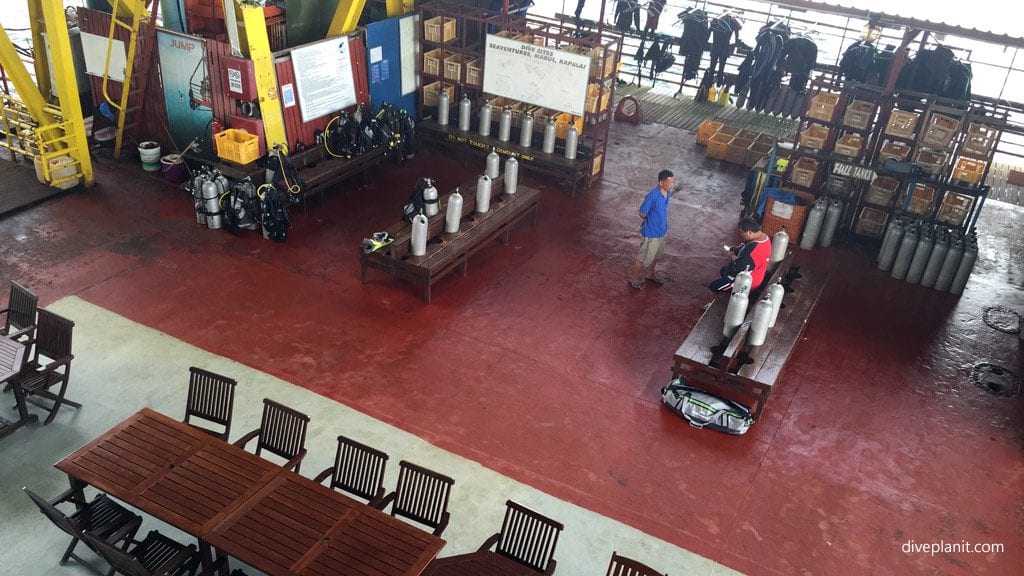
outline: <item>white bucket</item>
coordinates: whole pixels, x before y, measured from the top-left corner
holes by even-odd
[[[138,149],[142,163],[142,166],[145,171],[154,172],[160,171],[161,167],[161,149],[159,144],[154,141],[146,141],[139,144]]]
[[[49,159],[49,170],[51,182],[61,181],[56,184],[51,184],[57,188],[65,190],[72,188],[80,183],[80,179],[76,177],[72,178],[77,172],[77,166],[74,160],[69,156],[65,155]],[[37,178],[41,184],[50,184],[45,179],[40,158],[36,156],[33,161]]]

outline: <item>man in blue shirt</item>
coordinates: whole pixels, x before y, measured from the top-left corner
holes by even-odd
[[[664,283],[664,279],[655,274],[655,265],[663,255],[668,227],[667,222],[667,209],[675,182],[673,173],[667,169],[658,173],[658,185],[649,191],[642,202],[639,213],[643,221],[640,230],[643,237],[638,255],[633,265],[632,272],[627,282],[629,286],[635,289],[642,289],[646,280],[659,285]]]

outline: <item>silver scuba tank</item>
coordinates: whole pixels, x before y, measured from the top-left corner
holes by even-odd
[[[479,134],[484,137],[489,137],[491,128],[491,111],[490,106],[485,104],[482,108],[481,106],[479,122]]]
[[[755,346],[763,345],[766,339],[773,308],[771,301],[768,299],[761,299],[756,303],[747,341],[750,345]]]
[[[779,283],[774,283],[765,290],[772,305],[772,312],[768,326],[770,327],[774,327],[779,313],[781,309],[783,297],[786,289]]]
[[[934,287],[947,252],[949,248],[950,238],[949,230],[941,229],[936,232],[936,236],[934,240],[933,247],[921,279],[921,285],[928,288]]]
[[[919,236],[916,248],[913,255],[906,277],[906,281],[912,284],[918,284],[921,280],[934,246],[934,230],[929,227],[925,227]]]
[[[504,179],[504,193],[507,195],[511,195],[516,194],[518,182],[518,160],[515,158],[510,156],[505,162]]]
[[[724,317],[723,336],[731,338],[742,324],[746,314],[748,303],[748,294],[745,292],[735,292],[730,295],[729,302]]]
[[[878,258],[878,269],[886,272],[890,271],[895,260],[898,249],[905,232],[904,228],[905,224],[903,220],[896,219],[890,222],[891,228],[887,229]]]
[[[788,249],[789,237],[784,228],[773,234],[771,244],[772,248],[769,262],[769,266],[773,267],[783,260],[784,260]]]
[[[489,211],[489,207],[491,196],[491,180],[486,174],[480,176],[477,181],[476,200],[476,204],[475,211],[478,213],[485,213]]]
[[[544,129],[542,148],[542,151],[547,154],[551,154],[554,152],[555,148],[557,129],[554,119],[549,117]]]
[[[510,138],[512,119],[512,113],[509,107],[505,106],[503,109],[500,116],[499,125],[498,139],[504,142],[508,142]]]
[[[206,213],[207,226],[211,229],[220,229],[222,226],[222,216],[218,203],[219,197],[218,193],[219,187],[214,179],[208,179],[203,183],[202,192],[204,200],[204,205]]]
[[[746,270],[741,270],[736,276],[733,282],[732,291],[734,293],[749,293],[752,285],[752,276],[750,272]]]
[[[196,175],[192,181],[192,192],[196,213],[197,223],[206,226],[207,220],[205,209],[205,201],[203,195],[203,186],[207,179],[205,171]]]
[[[428,218],[437,215],[439,211],[438,204],[438,192],[431,179],[427,179],[427,186],[423,189],[424,213]]]
[[[445,232],[450,233],[457,233],[459,230],[463,205],[463,198],[458,188],[449,197],[446,209],[445,228]]]
[[[418,214],[413,217],[411,239],[411,252],[412,256],[424,256],[426,252],[427,236],[428,222],[427,217],[423,214]]]
[[[471,120],[472,104],[468,96],[464,95],[459,104],[459,117],[458,121],[460,130],[468,132],[470,130]]]
[[[437,103],[438,101],[437,120],[438,124],[442,126],[447,126],[449,123],[449,109],[450,105],[449,98],[446,91],[441,90],[438,95]]]
[[[521,120],[519,145],[525,148],[529,148],[532,143],[534,119],[532,113],[526,111]]]
[[[823,247],[830,247],[839,223],[843,208],[843,203],[838,199],[831,199],[826,210],[819,244]]]
[[[826,208],[820,200],[815,202],[810,211],[800,242],[800,248],[807,250],[812,250],[817,243],[821,230],[826,212]]]
[[[486,157],[485,174],[491,179],[495,179],[498,177],[500,168],[500,158],[495,149],[493,147],[491,151]]]
[[[977,259],[978,252],[976,238],[972,237],[966,241],[965,248],[952,283],[949,289],[950,293],[957,295],[962,295]]]
[[[575,160],[577,155],[577,150],[579,133],[574,123],[568,127],[566,138],[565,158],[571,160]]]
[[[906,231],[901,241],[890,273],[892,278],[899,280],[905,279],[915,250],[916,250],[919,232],[917,224],[912,224]]]
[[[946,254],[936,280],[934,288],[940,291],[948,291],[950,288],[958,270],[964,251],[964,238],[960,235],[956,235],[950,242],[950,246]]]

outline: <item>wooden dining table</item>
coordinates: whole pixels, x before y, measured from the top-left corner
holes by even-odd
[[[472,553],[436,559],[424,571],[423,576],[541,576],[543,574],[490,550],[482,550]]]
[[[23,343],[0,335],[0,383],[7,381],[19,373],[23,364],[26,348]],[[19,415],[18,420],[10,421],[0,416],[0,439],[13,432],[25,424],[34,421],[37,417],[28,412],[23,391],[16,384],[13,388],[16,407]]]
[[[418,576],[444,545],[444,541],[371,507],[245,451],[211,435],[146,408],[55,464],[68,475],[74,490],[89,485],[199,538],[205,568],[214,567],[211,547],[272,576]],[[224,564],[219,566],[222,575],[228,570]]]

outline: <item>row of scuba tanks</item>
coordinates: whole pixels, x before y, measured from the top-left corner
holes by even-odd
[[[845,202],[836,198],[822,197],[815,201],[809,212],[799,246],[805,250],[811,250],[818,246],[827,248],[831,246],[840,222]]]
[[[544,154],[555,154],[557,126],[553,118],[549,117],[544,129],[541,149]],[[465,95],[458,104],[458,129],[468,133],[471,129],[472,101]],[[522,115],[520,129],[519,145],[524,148],[530,148],[532,144],[534,119],[531,113],[527,112]],[[567,130],[565,141],[564,158],[571,160],[576,159],[579,140],[579,132],[574,124],[570,124]],[[512,111],[506,105],[500,114],[497,138],[503,142],[511,141]],[[446,92],[442,90],[438,96],[438,106],[437,121],[440,126],[449,126],[449,112],[450,102]],[[492,125],[490,106],[485,105],[480,108],[479,121],[479,134],[483,137],[490,137]]]
[[[955,294],[962,294],[977,259],[977,237],[973,231],[965,234],[940,225],[927,224],[908,218],[899,218],[890,222],[886,229],[877,261],[879,269],[890,273],[893,278],[926,287]]]
[[[747,341],[750,346],[761,346],[766,341],[768,330],[775,325],[781,307],[785,289],[781,283],[777,282],[768,286],[763,292],[763,297],[756,303]],[[734,280],[729,301],[726,309],[723,328],[723,336],[730,339],[743,324],[749,308],[752,284],[752,277],[749,270],[739,271]],[[769,271],[773,271],[785,257],[788,249],[789,237],[785,230],[781,230],[772,237],[772,250],[769,262]]]
[[[421,180],[423,186],[422,193],[423,209],[412,217],[411,256],[425,256],[428,239],[429,218],[439,214],[438,192],[432,179],[425,178]],[[486,156],[485,172],[477,178],[475,212],[483,215],[489,211],[492,195],[492,181],[499,176],[500,157],[494,149]],[[464,200],[461,191],[457,188],[449,197],[445,212],[445,222],[444,231],[449,234],[457,234],[460,229]],[[518,184],[518,160],[510,156],[505,160],[503,183],[504,195],[511,196],[516,193]]]
[[[192,178],[185,183],[184,188],[191,197],[194,205],[197,223],[214,230],[225,228],[237,235],[243,230],[262,230],[264,237],[277,242],[285,242],[290,224],[285,206],[286,196],[269,183],[257,188],[249,177],[232,184],[219,170],[204,167],[194,173]]]

